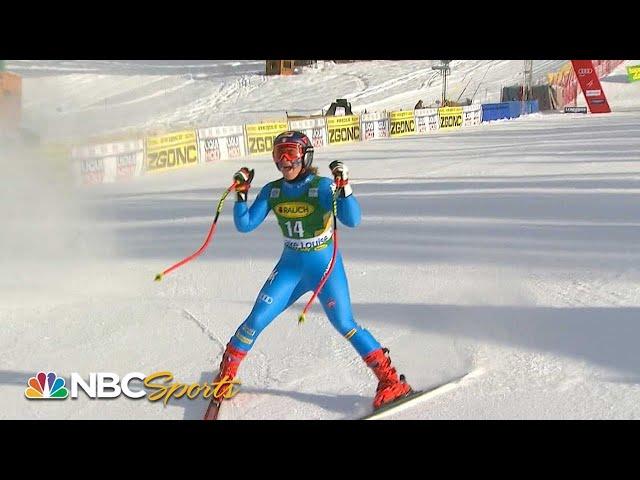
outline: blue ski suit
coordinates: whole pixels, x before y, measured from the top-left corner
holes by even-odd
[[[330,262],[333,250],[332,239],[328,240],[326,248],[305,250],[289,246],[286,240],[281,257],[260,291],[250,314],[238,328],[230,341],[233,347],[249,352],[262,330],[306,292],[315,290]],[[295,201],[308,195],[316,196],[321,209],[326,213],[332,211],[333,181],[323,176],[314,182],[315,175],[310,174],[300,180],[289,182],[284,180],[271,182],[264,186],[249,209],[246,202],[237,201],[234,206],[234,224],[240,232],[250,232],[262,223],[271,209],[269,199],[274,194],[288,200]],[[354,322],[347,280],[341,255],[338,250],[334,267],[318,297],[328,318],[337,331],[350,341],[361,357],[381,347],[371,333]],[[350,227],[355,227],[360,223],[361,213],[359,204],[352,193],[347,197],[337,197],[337,217],[340,222]],[[310,194],[312,181],[318,188]]]

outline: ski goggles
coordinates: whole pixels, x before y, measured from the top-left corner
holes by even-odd
[[[296,143],[281,143],[276,145],[275,145],[272,153],[273,159],[279,169],[286,162],[290,163],[291,166],[295,167],[301,165],[304,154],[303,147]]]

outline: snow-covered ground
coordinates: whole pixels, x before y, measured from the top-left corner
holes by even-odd
[[[538,114],[449,133],[369,142],[318,150],[316,162],[325,176],[332,159],[348,163],[364,218],[359,229],[341,228],[341,240],[356,318],[390,349],[393,360],[415,387],[427,387],[472,370],[476,375],[446,393],[391,417],[429,419],[579,418],[640,419],[640,262],[640,108],[640,85],[611,81],[616,71],[602,85],[628,110],[605,115]],[[3,274],[0,278],[0,418],[200,418],[206,404],[201,400],[172,400],[167,407],[144,400],[67,400],[59,402],[27,401],[23,395],[27,378],[40,370],[53,369],[60,375],[106,371],[120,373],[168,370],[184,383],[210,381],[225,343],[248,313],[259,290],[278,258],[283,243],[272,215],[253,234],[239,234],[232,224],[232,199],[225,205],[213,243],[201,257],[156,283],[153,275],[198,248],[208,229],[218,200],[240,163],[230,161],[77,191],[51,179],[56,171],[41,160],[22,155],[22,162],[5,171],[0,207],[4,233],[0,240]],[[309,294],[266,329],[241,367],[241,393],[224,409],[224,419],[341,419],[358,417],[367,411],[377,383],[349,343],[335,332],[316,303],[303,326],[297,326],[297,317]],[[278,174],[267,156],[242,161],[256,170],[255,190]],[[276,108],[276,102],[265,96],[264,108]]]

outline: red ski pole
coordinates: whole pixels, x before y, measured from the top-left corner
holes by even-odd
[[[212,238],[216,229],[217,221],[223,205],[226,198],[236,185],[235,181],[224,192],[218,204],[215,217],[205,240],[201,247],[195,252],[162,272],[157,274],[154,281],[162,281],[163,276],[186,263],[192,260],[202,253],[206,249]]]
[[[326,270],[318,285],[314,291],[312,296],[307,303],[304,308],[298,319],[298,323],[301,324],[305,321],[305,317],[306,313],[317,296],[320,292],[330,275],[334,267],[337,253],[338,243],[337,220],[337,198],[342,187],[336,189],[334,193],[332,201],[333,211],[333,230],[332,234],[333,244],[333,248],[332,257]]]

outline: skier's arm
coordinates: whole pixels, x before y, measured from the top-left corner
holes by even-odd
[[[256,199],[250,207],[247,206],[246,195],[246,191],[244,196],[238,196],[234,207],[234,222],[238,231],[245,233],[250,232],[259,226],[265,219],[269,211],[268,197],[271,189],[270,184],[266,184],[261,190]]]
[[[341,192],[337,200],[337,209],[338,219],[347,226],[352,227],[357,227],[361,221],[361,211],[359,203],[353,194],[343,198],[343,193]]]
[[[344,192],[340,192],[337,201],[337,215],[340,222],[349,227],[355,227],[359,225],[361,220],[361,211],[359,203],[350,190],[349,195],[346,197]],[[332,200],[334,191],[332,187],[333,185],[330,179],[326,178],[320,183],[320,201],[324,209],[332,211]]]

